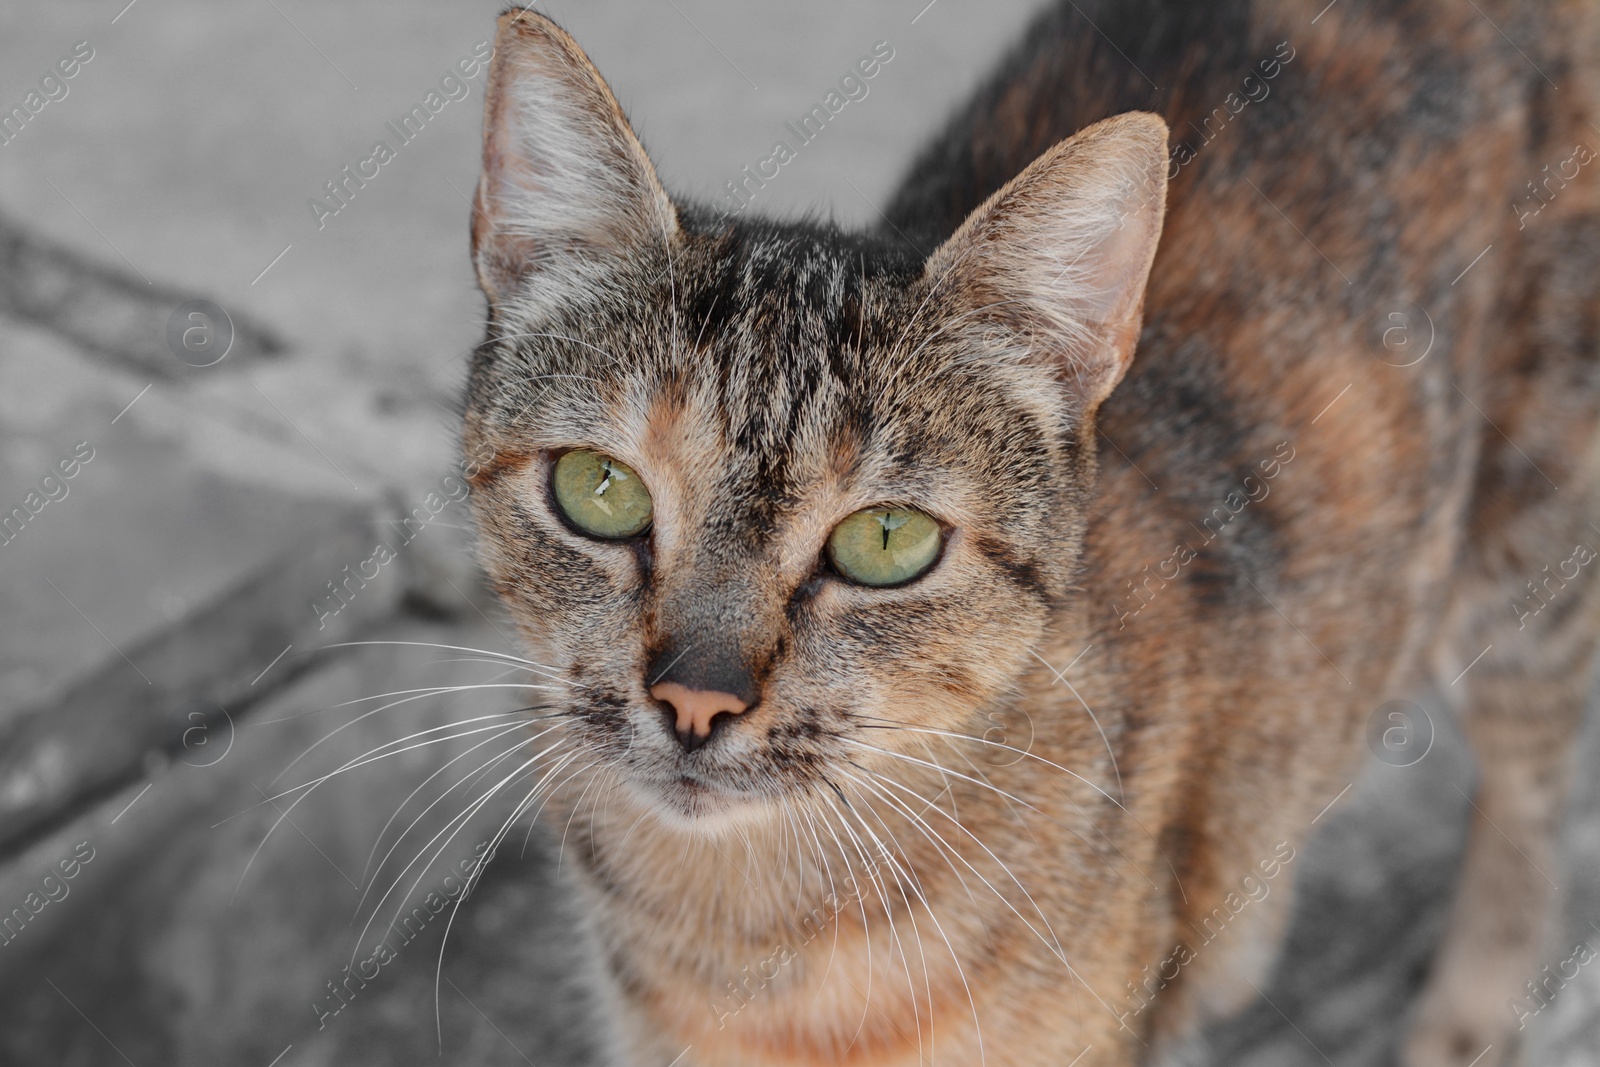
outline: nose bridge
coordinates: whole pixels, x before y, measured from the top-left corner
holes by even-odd
[[[655,613],[655,647],[647,668],[646,686],[672,682],[690,689],[731,694],[748,705],[755,702],[753,667],[760,648],[757,636],[759,601],[746,576],[740,579],[719,568],[685,574],[664,591]]]
[[[754,677],[753,598],[746,582],[702,578],[684,582],[663,598],[657,610],[658,645],[646,666],[645,686],[652,697],[669,708],[670,727],[685,750],[691,752],[710,739],[718,721],[740,716],[758,703],[757,683]]]
[[[656,566],[650,592],[644,685],[650,696],[666,710],[668,725],[686,751],[692,752],[733,721],[760,705],[764,675],[783,621],[769,537],[758,532],[749,510],[749,496],[720,486],[716,491],[690,496],[679,510],[676,526],[680,537],[669,540]]]

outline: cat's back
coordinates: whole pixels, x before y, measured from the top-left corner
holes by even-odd
[[[1548,491],[1587,453],[1597,409],[1596,316],[1600,314],[1600,5],[1590,3],[1306,0],[1271,4],[1236,0],[1075,0],[1049,7],[999,70],[916,163],[888,213],[898,227],[934,241],[1044,149],[1090,123],[1127,110],[1156,110],[1171,127],[1167,220],[1146,298],[1145,328],[1129,374],[1100,412],[1102,485],[1085,561],[1097,625],[1120,631],[1166,610],[1170,623],[1263,610],[1262,592],[1325,602],[1331,587],[1374,599],[1368,624],[1330,638],[1349,661],[1389,662],[1409,614],[1436,595],[1472,513],[1529,504],[1485,496]],[[1133,592],[1157,567],[1186,591],[1149,613]],[[1492,484],[1478,477],[1485,464],[1503,467]]]
[[[1518,157],[1579,132],[1600,104],[1600,7],[1591,0],[1495,0],[1475,5],[1443,0],[1331,0],[1057,0],[1047,4],[1013,50],[915,161],[886,214],[902,230],[942,239],[977,205],[1050,146],[1098,120],[1133,110],[1159,112],[1172,128],[1169,211],[1213,183],[1238,184],[1243,176],[1317,169],[1324,200],[1336,200],[1344,180],[1418,167],[1430,151],[1452,144],[1462,152],[1452,173],[1432,175],[1431,193],[1477,195],[1465,173],[1499,162],[1483,150],[1503,134],[1518,142]]]
[[[897,228],[930,245],[1049,146],[1104,117],[1136,109],[1160,113],[1171,130],[1165,223],[1145,297],[1143,330],[1129,370],[1096,419],[1099,470],[1074,597],[1044,658],[1086,664],[1075,692],[1107,722],[1123,782],[1178,778],[1167,853],[1188,894],[1173,903],[1183,938],[1204,919],[1191,905],[1226,893],[1231,875],[1300,833],[1347,783],[1375,704],[1404,692],[1430,666],[1444,684],[1474,663],[1480,684],[1504,668],[1507,691],[1525,690],[1528,676],[1479,656],[1535,646],[1534,675],[1562,676],[1541,658],[1585,648],[1572,597],[1519,631],[1515,593],[1594,532],[1584,522],[1600,502],[1600,5],[1590,0],[1286,0],[1067,0],[1047,10],[1000,69],[917,161],[887,214]],[[1252,950],[1214,954],[1196,967],[1227,987]]]

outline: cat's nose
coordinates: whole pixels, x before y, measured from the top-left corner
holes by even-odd
[[[741,714],[749,708],[748,703],[736,695],[722,692],[692,689],[678,682],[659,682],[650,687],[651,696],[669,705],[676,714],[675,733],[687,751],[692,751],[709,739],[714,718],[722,713]]]
[[[670,707],[673,730],[686,751],[692,751],[710,739],[719,716],[729,719],[745,712],[756,703],[755,684],[736,646],[730,642],[703,639],[689,644],[673,641],[655,655],[648,668],[648,690],[652,696]]]

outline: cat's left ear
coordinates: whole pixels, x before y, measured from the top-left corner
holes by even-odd
[[[1150,113],[1129,113],[1099,122],[1051,148],[981,205],[927,261],[924,280],[955,300],[955,314],[1028,359],[1048,361],[1071,387],[1084,414],[1092,413],[1120,381],[1132,358],[1141,323],[1144,291],[1164,220],[1168,130],[1162,118]]]
[[[673,240],[679,231],[675,209],[609,87],[570,35],[544,16],[514,8],[500,17],[486,86],[483,170],[476,194],[472,233],[474,261],[482,288],[493,305],[515,296],[545,308],[604,283],[605,275],[633,257]]]

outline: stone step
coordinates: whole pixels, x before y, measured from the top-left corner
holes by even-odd
[[[199,293],[150,282],[127,270],[101,262],[29,230],[10,217],[0,214],[0,312],[49,329],[76,343],[83,350],[125,365],[134,372],[168,379],[180,376],[187,367],[207,367],[231,357],[230,369],[261,357],[281,356],[286,344],[276,334],[240,313],[227,313]]]
[[[538,1064],[596,1064],[593,1035],[603,1032],[589,997],[594,956],[542,832],[527,838],[522,825],[500,846],[485,881],[454,916],[462,876],[532,783],[483,808],[428,866],[405,867],[459,812],[517,765],[506,760],[447,794],[444,790],[503,752],[520,760],[538,748],[510,749],[532,735],[510,718],[512,736],[481,734],[406,751],[351,770],[309,793],[298,788],[379,746],[431,727],[522,707],[539,699],[538,691],[478,689],[399,704],[364,718],[379,702],[337,705],[394,690],[474,684],[505,685],[530,678],[496,663],[460,662],[465,653],[414,645],[374,645],[313,658],[311,667],[249,715],[219,721],[0,868],[0,1065],[83,1067],[125,1062],[183,1067],[270,1063],[292,1045],[294,1067],[434,1061],[440,1052],[435,1026],[435,967],[444,959],[439,1004],[448,1063],[523,1062],[501,1042],[510,1039]],[[482,620],[453,626],[402,620],[372,637],[512,651],[503,637]],[[398,880],[398,888],[378,910],[375,902]]]

